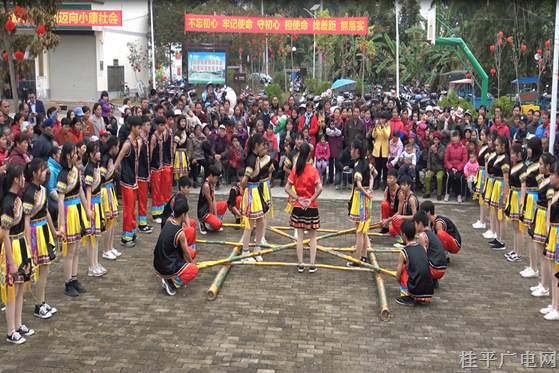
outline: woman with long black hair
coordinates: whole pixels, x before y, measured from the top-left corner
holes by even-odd
[[[22,323],[23,298],[26,286],[30,283],[33,272],[33,267],[31,249],[26,234],[23,203],[19,196],[23,192],[25,181],[23,167],[16,165],[10,165],[6,173],[0,181],[0,193],[3,197],[1,204],[0,228],[3,239],[2,253],[0,261],[0,280],[2,301],[6,306],[7,334],[6,341],[15,344],[21,344],[26,341],[25,337],[32,336],[35,332]]]
[[[504,231],[505,225],[503,213],[505,206],[505,201],[504,196],[508,196],[509,188],[510,184],[509,180],[510,172],[509,142],[507,138],[500,136],[495,140],[495,149],[497,156],[488,171],[494,178],[490,203],[490,217],[492,224],[496,229],[496,238],[489,242],[492,249],[497,250],[505,250],[505,245],[503,241]]]
[[[247,147],[248,151],[245,163],[245,172],[240,184],[243,191],[243,196],[241,206],[241,211],[242,215],[241,224],[244,229],[242,240],[243,244],[242,255],[249,254],[249,246],[252,229],[256,228],[255,237],[257,243],[261,243],[264,232],[264,217],[270,207],[266,204],[260,180],[261,172],[259,158],[265,151],[265,138],[260,134],[255,134],[249,138]],[[260,255],[255,258],[250,257],[243,260],[249,261],[263,260]]]
[[[45,293],[50,264],[56,257],[56,247],[53,235],[58,233],[55,228],[47,207],[48,203],[47,192],[46,188],[42,186],[46,180],[48,169],[47,162],[35,157],[26,167],[24,172],[26,180],[28,184],[23,195],[23,205],[25,216],[25,223],[28,228],[28,234],[27,239],[30,244],[34,268],[37,275],[33,293],[35,300],[35,305],[34,316],[43,319],[47,319],[53,316],[58,310],[46,303]]]
[[[62,254],[64,258],[65,294],[71,297],[76,297],[87,291],[78,280],[79,250],[82,237],[87,234],[86,230],[89,224],[87,216],[91,216],[84,192],[81,186],[81,180],[78,162],[78,155],[76,147],[73,143],[67,142],[62,146],[61,163],[62,169],[59,174],[57,184],[57,189],[59,196],[58,202],[59,206],[58,227],[64,238],[62,246]]]
[[[297,230],[297,246],[298,272],[302,273],[305,268],[303,264],[303,248],[304,232],[308,230],[310,251],[310,260],[309,273],[316,272],[315,262],[316,254],[316,231],[320,226],[320,220],[317,199],[322,191],[322,185],[319,173],[312,163],[312,148],[308,143],[304,143],[301,147],[299,155],[294,169],[291,170],[285,187],[285,191],[292,200],[294,204],[290,219],[290,225]]]

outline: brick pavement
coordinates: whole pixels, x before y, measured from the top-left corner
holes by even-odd
[[[394,279],[384,278],[393,318],[388,322],[378,321],[375,286],[370,274],[320,270],[314,274],[297,274],[294,268],[233,267],[216,302],[206,301],[206,292],[218,268],[207,269],[186,289],[180,289],[174,299],[165,295],[152,271],[152,251],[157,235],[141,236],[137,248],[121,250],[125,253],[117,262],[102,262],[110,271],[105,277],[93,279],[81,276],[89,293],[74,300],[63,296],[61,261],[55,263],[47,290],[48,300],[60,310],[53,319],[43,321],[32,317],[32,298],[27,294],[23,320],[38,332],[23,346],[13,346],[0,342],[0,372],[31,371],[188,372],[411,372],[424,371],[447,372],[462,371],[459,360],[461,351],[474,351],[479,368],[485,366],[481,354],[486,351],[495,351],[497,361],[491,362],[491,371],[523,371],[519,355],[528,350],[536,353],[555,350],[559,344],[559,323],[546,322],[537,312],[548,301],[530,297],[527,289],[534,281],[524,280],[517,275],[522,265],[506,263],[501,253],[490,252],[480,235],[470,228],[478,213],[474,205],[442,205],[439,212],[452,217],[461,229],[465,247],[458,256],[453,256],[449,272],[443,280],[432,305],[426,307],[406,308],[394,303],[399,289]],[[320,206],[323,227],[349,228],[344,201],[323,201]],[[231,248],[201,245],[199,259],[204,260],[227,256]],[[206,235],[208,239],[239,239],[242,232],[229,228],[224,233]],[[286,225],[287,217],[282,210],[284,201],[277,199],[278,206],[272,224]],[[287,251],[270,255],[270,260],[295,261],[295,252]],[[350,246],[353,240],[350,235],[323,242],[329,245]],[[394,254],[378,254],[380,264],[394,268]],[[373,244],[382,248],[392,243],[389,239],[374,237]],[[501,352],[517,353],[516,357],[505,357],[504,367],[498,369]],[[319,262],[337,264],[342,262],[319,253]],[[289,242],[269,232],[266,236],[271,243]],[[85,252],[83,252],[80,274],[86,274]]]

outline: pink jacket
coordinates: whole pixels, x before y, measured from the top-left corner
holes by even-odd
[[[464,167],[468,161],[468,157],[466,147],[460,142],[456,144],[449,143],[446,148],[444,158],[444,164],[446,170],[450,170],[454,168],[459,171],[463,171]]]
[[[473,162],[468,161],[464,167],[464,175],[467,177],[476,175],[479,168],[479,165],[477,161]]]
[[[323,144],[320,142],[316,144],[315,149],[315,156],[317,160],[328,160],[330,157],[330,147],[328,143]]]

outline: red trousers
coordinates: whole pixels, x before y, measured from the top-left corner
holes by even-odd
[[[381,218],[384,219],[390,218],[390,217],[394,215],[394,213],[392,210],[388,201],[384,200],[381,204]]]
[[[174,281],[183,286],[187,284],[194,279],[197,275],[199,271],[198,267],[194,263],[190,263],[183,267],[176,277]],[[196,251],[188,247],[188,251],[192,259],[196,258]]]
[[[397,236],[401,235],[400,230],[404,220],[400,219],[393,219],[389,227],[389,233],[393,236]]]
[[[227,210],[227,201],[216,201],[216,208],[217,216],[210,213],[205,216],[201,221],[206,224],[206,227],[210,230],[214,231],[218,231],[222,226],[222,222],[223,216]]]
[[[196,221],[193,219],[189,219],[189,225],[183,227],[183,233],[184,233],[187,240],[187,244],[190,246],[194,245],[196,242]]]
[[[164,201],[166,201],[170,200],[172,196],[173,180],[173,170],[172,166],[165,166],[162,170],[163,174],[162,179],[162,185],[160,191],[161,191],[163,195]]]
[[[138,222],[139,226],[146,226],[148,222],[147,219],[147,210],[148,200],[149,182],[145,181],[138,180]]]
[[[152,170],[151,176],[152,188],[152,216],[156,217],[162,215],[166,203],[170,198],[165,200],[164,189],[164,185],[165,177],[163,169],[157,170]]]
[[[133,240],[136,230],[136,211],[137,189],[127,187],[121,184],[122,205],[123,215],[123,225],[122,240],[129,241]]]
[[[430,266],[430,272],[433,279],[434,280],[438,280],[442,278],[445,274],[446,273],[446,269],[437,269]]]
[[[445,249],[446,250],[451,253],[456,254],[460,251],[461,247],[457,240],[448,233],[445,231],[440,230],[436,233],[439,238]]]

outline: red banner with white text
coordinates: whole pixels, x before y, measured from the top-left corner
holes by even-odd
[[[331,34],[364,35],[368,34],[368,17],[348,17],[326,18],[290,18],[268,17],[223,16],[213,15],[185,14],[185,32],[210,32],[229,33],[233,32],[240,33],[294,34]]]

